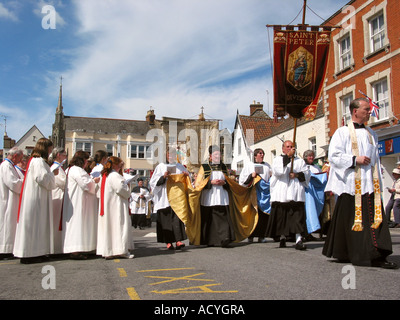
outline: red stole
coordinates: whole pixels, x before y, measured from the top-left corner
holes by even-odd
[[[102,177],[101,185],[100,204],[100,216],[103,216],[104,214],[104,199],[105,185],[106,179],[107,177],[105,172]]]

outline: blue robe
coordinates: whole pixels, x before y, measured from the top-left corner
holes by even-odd
[[[265,213],[269,214],[271,210],[270,197],[270,183],[262,179],[260,179],[260,181],[256,184],[257,200],[258,205],[259,209],[263,211]]]
[[[319,216],[323,210],[325,198],[324,191],[328,179],[326,173],[321,173],[319,174],[311,174],[311,177],[309,185],[305,190],[306,200],[305,199],[306,216],[307,232],[311,233],[320,229],[321,228],[319,220]]]

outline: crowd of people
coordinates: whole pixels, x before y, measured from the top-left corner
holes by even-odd
[[[43,138],[38,141],[29,159],[17,148],[11,149],[6,159],[0,166],[0,194],[2,198],[0,205],[0,253],[2,257],[19,257],[22,263],[42,262],[50,255],[68,255],[73,259],[86,259],[91,253],[106,258],[133,258],[132,226],[142,228],[146,226],[146,217],[153,212],[157,213],[157,241],[165,244],[168,251],[185,248],[184,241],[188,239],[190,244],[226,247],[246,239],[252,243],[256,237],[261,244],[269,238],[278,243],[280,248],[285,248],[289,240],[293,241],[295,250],[307,250],[306,241],[325,240],[321,254],[357,265],[397,268],[396,264],[386,259],[393,252],[388,226],[392,207],[396,226],[400,224],[400,168],[393,169],[394,185],[387,190],[392,194],[385,213],[381,199],[380,166],[376,134],[364,124],[370,117],[368,100],[360,98],[350,104],[352,121],[335,132],[330,143],[327,163],[321,168],[314,164],[315,156],[314,151],[308,150],[298,157],[293,141],[283,141],[282,154],[274,159],[271,165],[264,161],[264,151],[258,147],[253,154],[253,161],[245,166],[237,178],[232,178],[221,158],[219,146],[209,146],[209,160],[201,165],[194,178],[182,164],[177,161],[176,150],[170,148],[164,162],[157,165],[146,187],[142,178],[137,179],[137,186],[132,188],[123,173],[124,161],[99,149],[91,160],[87,152],[77,151],[64,171],[67,154],[64,149],[54,148],[50,140]],[[319,233],[319,239],[313,237],[313,233]]]
[[[42,137],[36,144],[27,163],[22,151],[17,148],[11,149],[6,160],[0,166],[1,194],[0,241],[0,253],[3,258],[17,257],[23,263],[34,263],[48,260],[49,256],[68,255],[73,259],[87,259],[90,254],[98,255],[108,259],[117,257],[134,258],[131,252],[133,248],[129,202],[131,191],[129,186],[122,174],[124,164],[120,158],[107,155],[105,151],[97,151],[92,163],[87,152],[77,151],[64,171],[64,165],[67,155],[63,148],[54,148],[51,140]]]

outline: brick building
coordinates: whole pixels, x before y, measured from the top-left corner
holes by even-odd
[[[350,101],[365,94],[379,104],[379,118],[371,117],[369,125],[378,135],[380,147],[380,153],[384,172],[383,177],[385,186],[390,186],[392,182],[391,172],[400,156],[400,93],[398,89],[400,84],[400,75],[396,71],[400,69],[400,19],[400,9],[398,0],[351,0],[345,6],[323,23],[327,26],[342,26],[333,30],[329,61],[322,98],[323,98],[327,126],[326,131],[327,142],[338,127],[342,126],[350,119],[349,106]],[[385,204],[389,195],[384,191]]]

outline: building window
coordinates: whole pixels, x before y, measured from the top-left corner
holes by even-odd
[[[131,145],[131,149],[130,158],[137,158],[137,146],[135,145]]]
[[[140,178],[141,177],[148,177],[150,176],[150,172],[149,170],[141,169],[131,169],[130,172],[131,175],[135,175],[138,174]]]
[[[146,159],[148,159],[152,158],[152,150],[151,146],[147,146],[146,149]]]
[[[89,142],[76,142],[75,145],[75,149],[76,151],[80,151],[81,150],[89,153],[90,155],[91,153],[92,144]]]
[[[342,126],[346,125],[351,118],[350,110],[349,108],[350,104],[353,99],[353,94],[351,93],[341,98],[341,103],[342,121]]]
[[[138,147],[138,158],[140,159],[144,159],[145,157],[145,146],[141,145],[139,146]]]
[[[106,151],[108,155],[109,156],[113,156],[113,145],[111,144],[107,144],[106,147]]]
[[[241,155],[241,147],[242,147],[241,143],[242,139],[240,138],[238,138],[237,142],[238,150],[237,154],[240,155]]]
[[[309,138],[309,149],[313,151],[315,156],[316,156],[316,148],[317,150],[316,143],[316,137],[313,137]]]
[[[349,34],[343,38],[339,41],[339,53],[340,69],[342,70],[347,68],[350,67],[351,63],[351,47],[350,36]]]
[[[388,118],[389,103],[389,99],[388,84],[386,77],[385,79],[376,82],[372,84],[373,96],[374,101],[378,104],[379,108],[379,120],[383,119]]]
[[[334,77],[341,73],[346,71],[354,66],[355,62],[353,56],[354,56],[353,52],[352,43],[352,27],[343,29],[337,34],[333,38],[334,60],[335,64],[335,73]]]
[[[130,145],[130,158],[139,159],[147,159],[151,158],[151,146],[143,145]]]
[[[374,52],[380,49],[384,46],[385,40],[385,28],[384,17],[383,13],[382,13],[369,20],[370,32],[370,42],[371,52]]]

